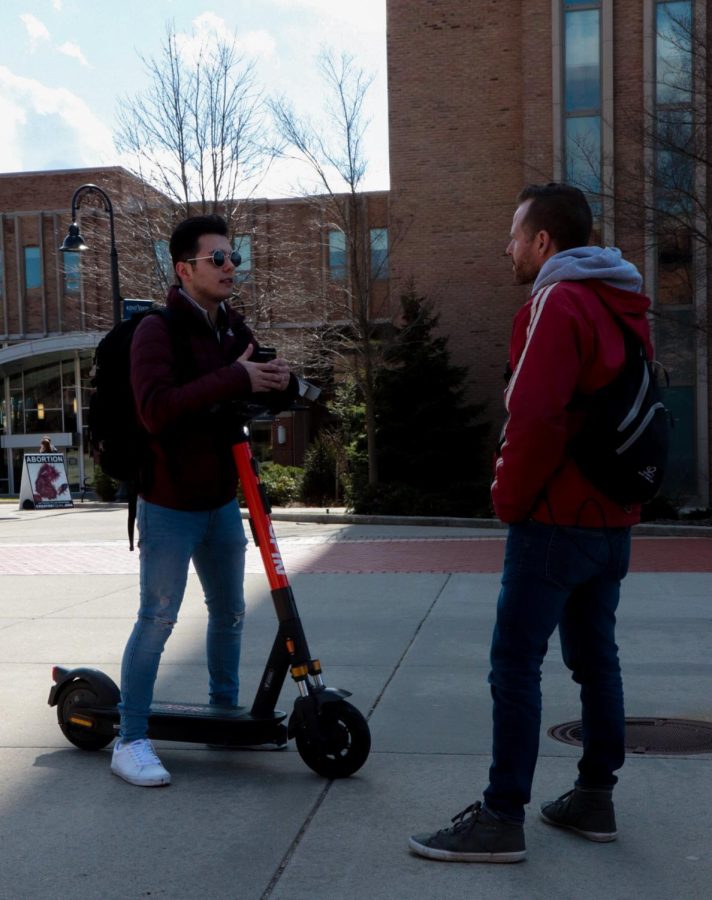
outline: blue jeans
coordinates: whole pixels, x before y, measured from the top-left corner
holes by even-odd
[[[140,606],[137,620],[124,652],[122,663],[120,712],[121,716],[120,738],[129,741],[145,737],[153,691],[162,652],[175,624],[185,591],[189,566],[192,559],[203,589],[208,612],[207,645],[210,704],[224,706],[237,706],[239,685],[238,671],[245,608],[244,593],[244,568],[246,540],[238,503],[234,501],[218,509],[196,512],[175,510],[149,503],[139,498],[137,514],[140,557]]]
[[[615,613],[619,600],[620,584],[627,571],[630,553],[630,528],[600,529],[556,526],[528,521],[509,527],[496,622],[492,639],[490,684],[493,703],[493,753],[489,785],[484,793],[487,808],[514,821],[524,821],[524,806],[530,801],[532,781],[538,753],[541,712],[541,666],[554,630],[558,625],[563,657],[574,681],[581,686],[583,749],[577,784],[586,787],[611,787],[618,781],[614,773],[624,762],[624,715],[622,682],[615,638]]]

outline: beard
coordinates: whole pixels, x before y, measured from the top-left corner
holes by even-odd
[[[514,283],[518,285],[526,285],[534,283],[541,267],[530,260],[524,258],[518,262],[512,261],[513,275]]]

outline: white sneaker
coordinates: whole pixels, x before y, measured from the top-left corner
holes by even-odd
[[[114,746],[111,765],[111,771],[129,783],[140,786],[159,786],[171,784],[171,777],[157,756],[150,740],[146,739],[139,739],[128,743],[118,740]]]

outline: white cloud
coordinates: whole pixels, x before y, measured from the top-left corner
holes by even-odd
[[[335,2],[335,0],[275,0],[276,4],[284,7],[288,7],[291,12],[300,7],[312,12],[319,16],[322,21],[337,20],[347,23],[349,27],[358,32],[374,32],[383,33],[386,21],[386,0],[359,0],[359,2]]]
[[[68,41],[58,47],[59,52],[69,57],[76,58],[84,67],[92,68],[80,48],[79,45]]]
[[[116,158],[110,129],[99,120],[84,101],[67,89],[49,87],[37,80],[18,76],[5,66],[0,66],[0,116],[3,123],[3,140],[0,144],[0,171],[14,171],[28,169],[56,168],[58,154],[70,159],[73,166],[114,165]],[[27,164],[28,155],[32,164]]]
[[[35,50],[41,41],[50,41],[50,35],[49,31],[42,21],[38,19],[30,13],[23,13],[20,17],[25,27],[29,37],[31,50]]]
[[[62,12],[62,0],[52,0],[52,5],[54,9],[58,12]]]
[[[268,30],[258,29],[243,33],[238,30],[234,32],[230,25],[220,16],[207,10],[193,20],[191,32],[180,32],[176,34],[176,43],[180,54],[187,63],[195,63],[201,50],[209,47],[218,40],[230,40],[235,33],[238,47],[249,56],[267,60],[274,59],[276,52],[276,41]]]
[[[206,11],[195,18],[192,24],[195,32],[206,37],[216,36],[223,32],[230,30],[225,20],[214,12]]]
[[[276,42],[273,36],[267,30],[254,30],[241,35],[238,31],[238,44],[240,48],[250,56],[267,60],[274,60],[276,53]]]
[[[231,30],[223,18],[212,12],[206,11],[192,21],[192,33],[182,32],[176,34],[176,46],[181,56],[187,63],[192,64],[197,62],[201,49],[209,45],[217,38],[229,34]]]

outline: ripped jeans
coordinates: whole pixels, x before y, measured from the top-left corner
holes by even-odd
[[[240,651],[245,608],[244,589],[245,534],[238,504],[234,501],[217,509],[197,512],[176,510],[149,503],[139,497],[137,515],[140,557],[140,605],[138,617],[124,652],[121,671],[120,738],[129,741],[146,737],[148,718],[161,655],[175,624],[185,591],[191,558],[202,586],[208,611],[207,646],[210,704],[222,706],[236,706],[238,700]]]

